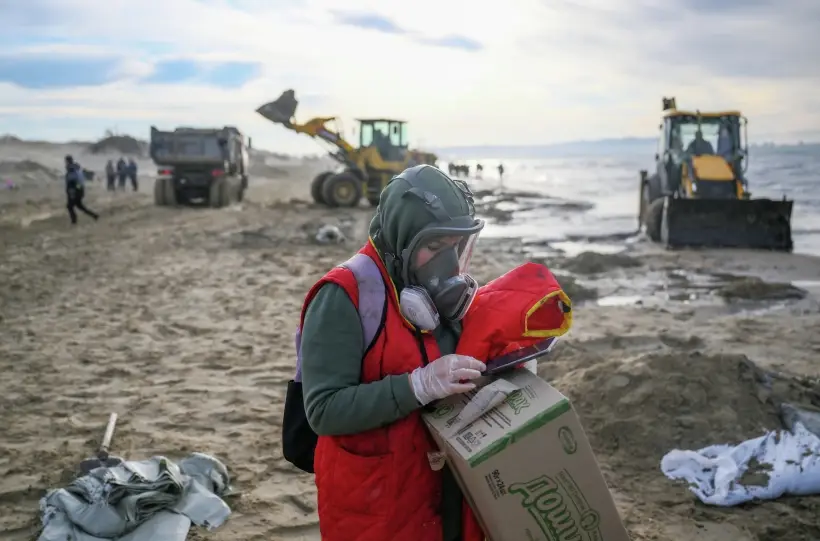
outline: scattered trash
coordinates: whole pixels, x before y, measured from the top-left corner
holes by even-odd
[[[820,494],[820,439],[800,423],[796,423],[793,432],[783,431],[773,431],[763,436],[746,441],[736,446],[728,445],[715,445],[696,451],[673,450],[663,457],[661,464],[662,471],[669,479],[681,479],[687,481],[690,489],[703,503],[720,506],[732,506],[755,500],[771,500],[786,495],[811,495]]]
[[[141,461],[126,461],[114,467],[99,467],[73,481],[67,487],[50,491],[40,501],[41,519],[44,527],[37,541],[99,541],[103,539],[116,539],[120,541],[149,541],[155,539],[182,541],[186,539],[191,523],[213,530],[225,522],[232,511],[222,499],[229,491],[230,478],[226,467],[216,458],[200,453],[193,453],[178,464],[160,455]]]
[[[315,237],[316,242],[320,244],[339,244],[344,243],[345,237],[339,227],[331,225],[323,225],[318,231]]]

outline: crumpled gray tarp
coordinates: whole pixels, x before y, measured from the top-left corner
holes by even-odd
[[[37,541],[101,541],[115,539],[119,541],[148,541],[156,539],[167,541],[185,541],[191,523],[213,530],[223,524],[230,514],[230,509],[220,497],[229,490],[230,478],[226,467],[216,458],[200,453],[194,453],[177,464],[162,456],[140,461],[126,461],[114,467],[100,467],[75,480],[65,488],[49,491],[40,502],[43,530]]]

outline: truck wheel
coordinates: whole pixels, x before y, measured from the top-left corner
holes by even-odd
[[[332,175],[325,180],[322,191],[323,198],[327,205],[331,207],[354,207],[358,205],[362,196],[362,184],[358,177],[349,171],[346,171],[341,173]]]
[[[166,185],[165,179],[156,179],[154,183],[154,201],[156,206],[166,206],[165,197],[166,192],[165,183]]]
[[[244,199],[244,195],[248,185],[248,178],[245,176],[243,176],[237,194],[237,201],[241,203]]]
[[[227,193],[225,180],[222,178],[217,179],[213,180],[209,189],[209,206],[213,208],[220,208],[226,205]]]
[[[313,180],[311,184],[311,198],[318,204],[325,205],[326,203],[323,197],[323,189],[325,182],[333,173],[332,170],[318,174]]]
[[[220,207],[225,207],[229,206],[233,203],[235,198],[233,190],[234,186],[227,177],[220,180],[222,186],[220,192],[221,202]]]
[[[176,206],[178,202],[176,190],[172,179],[164,179],[162,183],[163,190],[164,194],[163,197],[164,205],[169,206]]]

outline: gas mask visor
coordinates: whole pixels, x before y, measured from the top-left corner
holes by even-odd
[[[424,285],[418,282],[418,270],[429,266],[431,261],[436,260],[439,274],[452,276],[468,273],[476,243],[481,230],[484,224],[482,220],[475,219],[470,229],[433,227],[425,229],[416,235],[403,253],[403,267],[405,283],[416,285]]]
[[[484,226],[484,221],[474,217],[473,195],[466,183],[449,179],[463,194],[470,209],[465,215],[450,217],[438,196],[415,185],[403,195],[419,199],[434,219],[432,223],[418,232],[401,252],[401,274],[405,287],[402,297],[421,296],[436,308],[435,320],[439,317],[452,321],[457,321],[464,317],[476,294],[478,285],[468,272],[477,237]]]
[[[408,248],[405,264],[408,279],[406,283],[412,288],[421,288],[426,292],[441,317],[451,321],[457,321],[463,318],[472,303],[479,285],[468,273],[473,251],[480,231],[483,226],[483,221],[473,219],[475,223],[468,229],[435,227],[424,230],[418,234]]]
[[[416,278],[416,271],[427,263],[431,255],[435,256],[442,252],[452,251],[455,255],[456,263],[448,272],[455,272],[455,275],[467,273],[477,238],[484,226],[484,221],[476,218],[472,192],[464,181],[450,180],[462,192],[469,207],[469,213],[461,216],[451,217],[444,207],[440,199],[434,194],[414,186],[406,192],[405,196],[414,197],[423,202],[426,210],[431,214],[435,221],[417,233],[399,255],[402,261],[401,278],[406,285],[422,285]],[[446,258],[452,264],[452,253]],[[445,263],[439,259],[442,265]]]

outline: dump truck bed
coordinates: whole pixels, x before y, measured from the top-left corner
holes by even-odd
[[[664,203],[661,230],[661,237],[668,247],[719,247],[764,249],[789,252],[793,249],[791,229],[791,218],[793,201],[785,200],[780,201],[768,199],[688,199],[667,197]]]
[[[227,127],[216,129],[186,128],[178,128],[173,131],[164,131],[151,127],[150,156],[157,165],[168,166],[195,165],[221,165],[227,158],[225,144],[231,137],[241,137],[240,133],[234,128]]]

